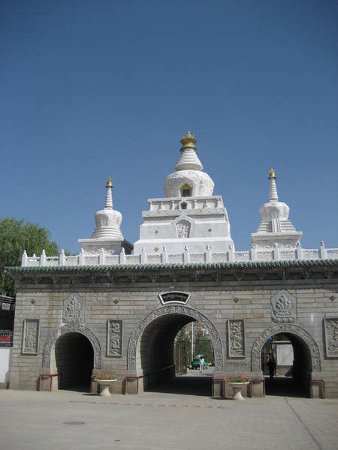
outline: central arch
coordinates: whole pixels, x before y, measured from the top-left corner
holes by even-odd
[[[157,321],[162,318],[166,318],[170,323],[174,323],[177,316],[183,316],[181,323],[188,323],[191,319],[201,322],[208,332],[211,338],[214,347],[215,363],[215,372],[223,372],[223,352],[222,343],[218,331],[211,321],[203,314],[191,307],[184,305],[166,305],[156,309],[143,319],[136,327],[133,331],[129,340],[127,356],[128,362],[128,370],[136,372],[138,360],[137,355],[137,350],[140,343],[140,339],[147,327],[151,326],[152,322]],[[155,335],[151,338],[155,340]],[[178,330],[174,330],[175,334]]]

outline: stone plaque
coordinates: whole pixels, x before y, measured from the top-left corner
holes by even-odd
[[[184,292],[180,292],[173,291],[169,292],[166,292],[159,294],[159,297],[162,303],[162,304],[171,303],[186,304],[190,296],[190,294]]]
[[[67,298],[64,303],[63,316],[63,323],[69,325],[79,325],[85,323],[85,300],[76,294],[74,294]]]
[[[338,317],[333,318],[324,318],[324,328],[325,344],[326,356],[329,358],[338,358]]]
[[[272,321],[278,323],[293,323],[296,319],[296,301],[295,297],[291,295],[287,290],[281,290],[271,298],[271,313]]]
[[[244,319],[229,319],[228,322],[228,358],[240,358],[245,357],[245,334]]]
[[[107,356],[114,357],[122,357],[122,320],[107,320]]]
[[[39,340],[39,319],[24,319],[23,329],[22,350],[22,354],[29,354],[33,355],[38,354]]]

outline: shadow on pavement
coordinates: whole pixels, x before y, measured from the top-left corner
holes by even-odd
[[[275,396],[292,397],[296,397],[309,398],[309,395],[305,387],[295,383],[291,377],[274,377],[272,381],[267,376],[265,379],[265,389],[266,395]]]
[[[186,395],[203,396],[207,396],[211,397],[212,393],[212,377],[208,376],[198,376],[187,375],[183,376],[177,376],[164,384],[156,386],[146,391],[153,392],[177,394]]]

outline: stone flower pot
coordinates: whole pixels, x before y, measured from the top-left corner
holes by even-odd
[[[100,396],[111,396],[109,389],[111,383],[117,381],[117,379],[95,379],[95,382],[99,384],[100,388]]]
[[[249,384],[249,381],[245,382],[228,382],[228,383],[232,388],[233,392],[233,396],[232,399],[235,400],[244,400],[244,398],[242,395],[242,390],[243,386],[245,386]]]

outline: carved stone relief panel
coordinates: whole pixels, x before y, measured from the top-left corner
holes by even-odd
[[[73,294],[64,301],[63,316],[63,323],[70,325],[79,325],[85,323],[85,300],[78,295],[77,294]]]
[[[23,329],[22,350],[22,354],[37,354],[39,346],[39,319],[25,319]]]
[[[271,298],[271,313],[272,321],[278,323],[291,323],[295,321],[297,312],[296,311],[296,298],[287,291],[285,290],[281,290]]]
[[[228,355],[230,358],[245,357],[245,334],[244,319],[229,319],[228,322]]]
[[[107,320],[107,356],[116,357],[122,357],[122,320]]]
[[[191,224],[186,220],[182,220],[178,222],[177,221],[176,227],[177,233],[177,237],[180,238],[189,238],[190,234]]]
[[[338,358],[338,317],[333,318],[324,318],[324,328],[325,344],[326,356],[329,358]]]

